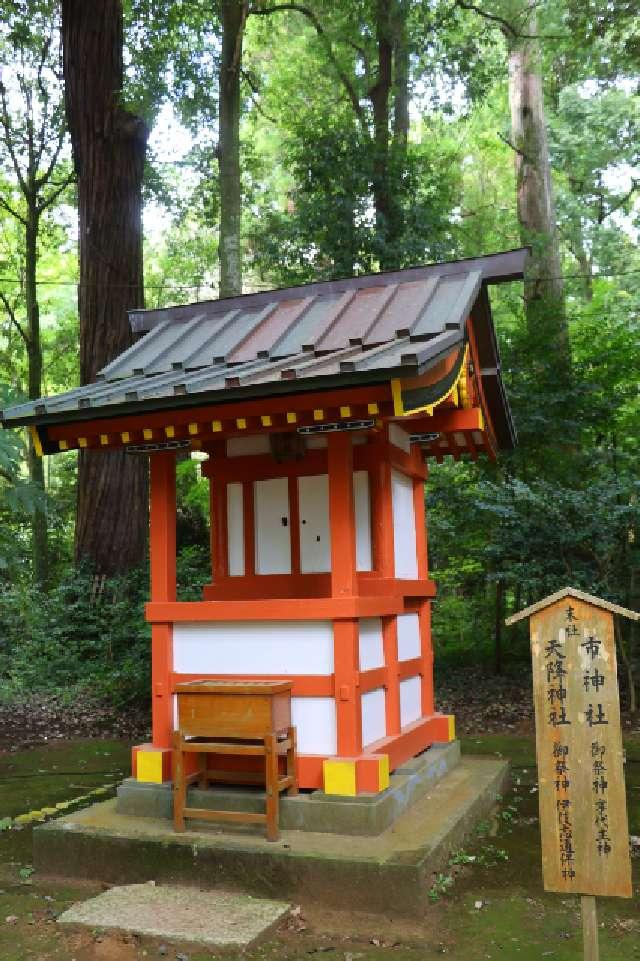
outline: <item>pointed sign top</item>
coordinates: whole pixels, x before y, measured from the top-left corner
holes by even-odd
[[[511,616],[504,622],[508,626],[528,617],[566,597],[572,597],[597,607],[636,621],[640,621],[640,614],[572,587],[566,587]]]

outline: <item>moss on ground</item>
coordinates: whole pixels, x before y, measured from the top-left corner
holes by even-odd
[[[485,959],[575,961],[582,958],[579,900],[542,892],[534,740],[527,736],[491,735],[462,738],[463,753],[505,757],[512,762],[513,788],[503,799],[496,817],[479,825],[473,838],[434,883],[434,897],[423,923],[416,924],[326,912],[314,905],[303,905],[304,922],[282,931],[244,956],[250,961],[308,961],[310,955],[324,954],[342,961],[434,961],[444,955],[463,961],[481,961]],[[74,901],[92,896],[96,887],[65,887],[30,876],[31,826],[0,832],[0,959],[6,961],[142,961],[185,954],[192,961],[212,961],[213,953],[172,944],[162,956],[158,943],[96,932],[74,933],[57,929],[54,917]],[[65,742],[0,757],[1,817],[50,806],[120,777],[128,768],[129,746],[116,741]],[[599,899],[601,956],[609,961],[640,961],[640,907],[637,896],[640,879],[640,860],[634,860],[634,900]],[[631,833],[640,835],[640,735],[625,739],[628,761],[626,771]]]

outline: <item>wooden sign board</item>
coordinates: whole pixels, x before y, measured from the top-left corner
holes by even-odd
[[[568,595],[530,614],[530,626],[535,714],[544,890],[565,893],[630,897],[632,890],[615,646],[612,612]]]

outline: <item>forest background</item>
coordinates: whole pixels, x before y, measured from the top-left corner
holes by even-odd
[[[500,251],[528,243],[533,250],[525,283],[491,289],[506,384],[519,436],[517,449],[489,460],[432,463],[427,488],[430,565],[440,591],[433,616],[437,663],[519,673],[529,658],[526,635],[502,630],[504,615],[568,583],[639,610],[640,267],[639,226],[640,39],[634,0],[349,0],[310,0],[304,3],[216,0],[61,0],[0,0],[0,378],[3,406],[84,383],[128,342],[125,307],[163,305]],[[67,453],[43,461],[17,433],[0,431],[0,674],[4,701],[24,698],[29,691],[63,692],[68,700],[91,696],[122,708],[148,700],[149,641],[141,610],[147,591],[144,458]],[[179,579],[182,598],[196,597],[208,571],[208,496],[196,459],[179,462]],[[639,701],[640,638],[633,624],[617,636],[623,693],[633,713]]]

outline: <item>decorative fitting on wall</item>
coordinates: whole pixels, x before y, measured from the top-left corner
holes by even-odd
[[[144,454],[162,451],[191,449],[191,442],[188,440],[175,440],[171,441],[127,446],[125,449],[128,454]]]
[[[297,427],[298,434],[310,434],[370,429],[375,427],[374,419],[367,419],[365,420],[358,420],[342,422],[335,422],[326,424],[306,426]]]

